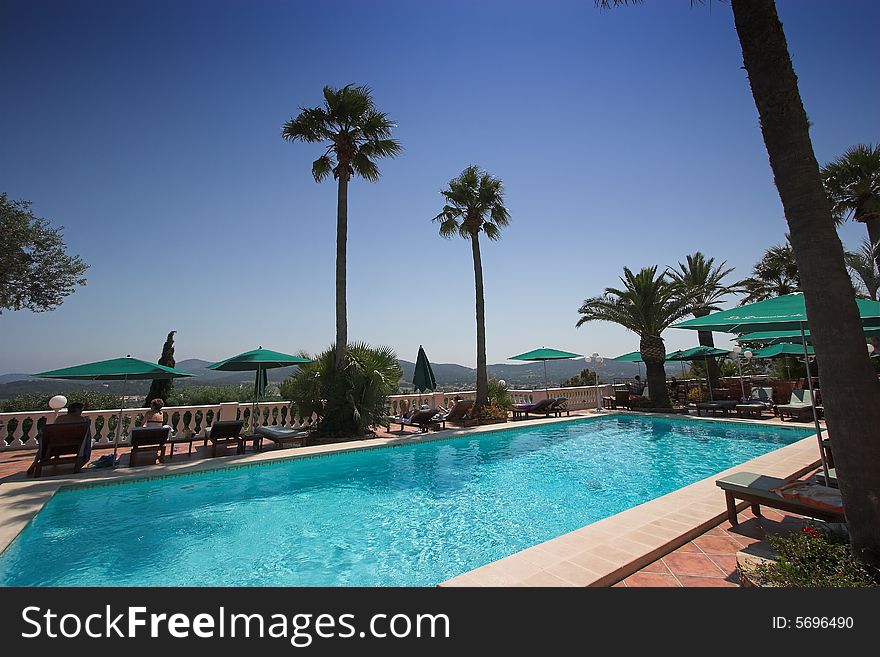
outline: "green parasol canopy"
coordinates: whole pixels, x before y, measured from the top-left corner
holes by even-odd
[[[223,371],[250,371],[272,369],[311,362],[310,359],[261,348],[242,353],[227,359],[208,365],[207,369]]]
[[[665,360],[670,361],[686,361],[699,360],[711,357],[727,356],[730,352],[727,350],[704,346],[699,346],[683,350],[679,350],[666,355]]]
[[[752,358],[765,359],[770,359],[786,355],[797,356],[804,357],[804,346],[800,344],[784,343],[779,343],[752,352]],[[815,354],[813,347],[809,346],[806,354],[811,355]]]
[[[801,342],[801,335],[800,331],[786,330],[778,331],[757,331],[743,334],[734,339],[739,343],[754,342],[766,344],[773,344],[790,342],[800,344]],[[880,327],[864,327],[864,334],[868,337],[880,334]],[[809,329],[804,331],[808,343],[812,343]]]
[[[549,391],[547,376],[546,360],[557,360],[577,358],[583,355],[565,351],[543,347],[525,353],[510,357],[510,360],[533,361],[542,361],[544,365],[545,392]]]
[[[672,328],[725,332],[730,333],[743,333],[754,330],[772,331],[793,330],[800,330],[801,326],[807,322],[803,293],[795,293],[726,310],[674,324]],[[864,326],[880,327],[880,302],[862,299],[856,300]]]
[[[642,357],[640,351],[634,351],[619,356],[611,359],[612,360],[620,362],[629,362],[638,363],[643,362]]]
[[[74,380],[121,380],[164,379],[190,377],[194,375],[182,371],[127,356],[127,357],[94,362],[40,373],[33,376],[43,378]]]
[[[432,391],[436,389],[436,380],[430,363],[422,346],[420,345],[414,371],[413,380],[412,382],[416,390],[420,392],[427,391]]]

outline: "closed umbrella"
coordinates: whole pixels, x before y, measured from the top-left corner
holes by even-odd
[[[546,362],[549,360],[561,360],[582,357],[582,355],[570,352],[554,349],[542,347],[510,358],[512,360],[543,362],[544,367],[545,391],[549,397],[549,388],[548,384]]]
[[[34,376],[41,378],[76,380],[123,380],[121,404],[114,443],[113,459],[115,464],[119,440],[121,438],[123,426],[122,417],[125,406],[125,391],[128,380],[163,379],[190,377],[194,375],[179,370],[134,358],[129,355],[124,358],[119,358],[89,363],[81,365],[39,373]]]
[[[422,346],[420,345],[415,365],[412,383],[419,394],[419,404],[420,402],[420,396],[422,392],[433,391],[436,389],[436,380],[430,363]]]
[[[268,377],[267,370],[294,365],[309,363],[310,359],[265,349],[261,346],[257,349],[245,352],[207,366],[206,368],[221,371],[255,371],[254,394],[251,416],[251,432],[256,431],[256,408],[259,397],[264,393],[268,383]]]

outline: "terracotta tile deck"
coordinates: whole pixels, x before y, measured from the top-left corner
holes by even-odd
[[[736,552],[771,535],[782,535],[799,531],[808,521],[803,517],[762,507],[762,517],[755,517],[749,508],[739,514],[739,525],[733,528],[727,520],[686,544],[644,567],[612,586],[619,587],[734,587],[739,585],[736,569]]]

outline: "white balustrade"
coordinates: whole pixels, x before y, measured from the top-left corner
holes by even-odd
[[[56,414],[53,410],[0,413],[0,451],[37,448],[37,431],[43,424],[55,422]],[[124,409],[122,416],[122,432],[118,430],[119,409],[87,410],[82,414],[91,420],[92,434],[95,447],[113,446],[117,439],[120,446],[127,445],[131,428],[141,425],[148,408]],[[252,403],[238,403],[237,418],[244,420],[246,431],[252,432],[254,427],[270,425],[296,429],[308,428],[317,422],[317,415],[307,418],[298,417],[289,401],[278,400],[258,402],[255,422],[251,422]],[[601,385],[533,390],[508,390],[514,404],[536,402],[547,397],[567,397],[569,410],[579,410],[599,407],[600,397],[614,395],[612,385]],[[219,418],[220,404],[209,405],[175,406],[163,408],[166,423],[170,425],[175,433],[204,435],[204,430]],[[424,404],[435,407],[451,408],[457,399],[475,399],[476,392],[472,390],[419,394],[394,395],[389,397],[391,415],[400,415],[405,406]]]

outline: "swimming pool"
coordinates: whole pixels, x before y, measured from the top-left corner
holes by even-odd
[[[59,490],[0,557],[0,585],[237,586],[286,585],[431,585],[657,497],[809,435],[810,429],[620,415],[543,425],[520,425],[508,430],[405,445],[119,484]]]

